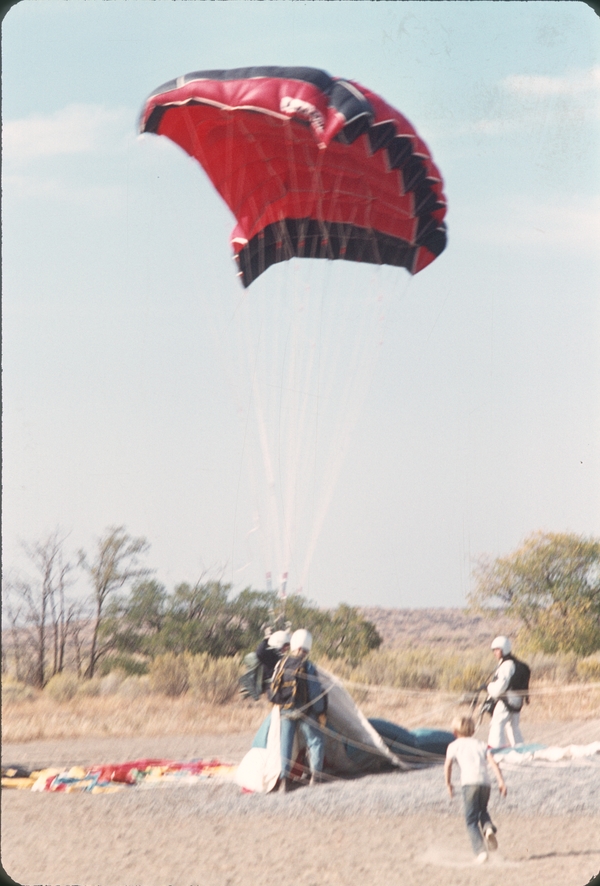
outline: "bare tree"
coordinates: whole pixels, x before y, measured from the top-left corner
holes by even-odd
[[[63,659],[68,627],[68,621],[65,611],[66,601],[65,592],[73,566],[64,556],[64,538],[57,529],[43,541],[37,541],[31,544],[22,543],[22,547],[37,573],[37,578],[31,579],[21,576],[7,582],[6,589],[8,595],[16,596],[20,604],[15,609],[7,602],[7,608],[10,620],[14,655],[19,676],[23,676],[24,654],[28,646],[30,652],[27,678],[42,689],[47,681],[49,644],[52,652],[51,675],[57,672],[61,645]],[[23,645],[19,630],[25,630],[25,643]]]
[[[75,611],[70,624],[70,640],[74,652],[77,677],[82,677],[83,661],[83,651],[84,641],[83,634],[85,623],[80,617],[81,611]]]
[[[89,678],[93,677],[98,661],[110,646],[100,647],[98,641],[99,631],[102,623],[104,608],[107,600],[110,596],[132,580],[146,577],[153,571],[139,564],[139,556],[146,553],[150,546],[144,537],[135,538],[130,536],[123,526],[109,528],[106,535],[98,541],[97,555],[93,562],[89,561],[85,551],[79,553],[79,563],[89,574],[92,586],[92,593],[95,612],[92,633],[89,661],[85,674]]]
[[[24,678],[23,659],[27,652],[23,649],[22,616],[22,603],[14,609],[9,594],[13,587],[11,583],[7,583],[3,589],[4,602],[3,611],[7,614],[10,625],[10,642],[11,646],[10,650],[14,661],[14,674],[18,682]],[[6,650],[4,640],[3,641],[3,655]]]

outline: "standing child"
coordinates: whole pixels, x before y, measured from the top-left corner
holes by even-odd
[[[487,861],[487,850],[497,850],[496,828],[493,824],[487,809],[491,789],[488,768],[488,764],[492,768],[502,796],[506,796],[507,789],[498,765],[485,744],[474,737],[475,727],[473,719],[467,716],[457,716],[452,723],[452,730],[456,740],[450,743],[447,749],[444,773],[447,788],[451,798],[454,794],[451,779],[454,760],[459,764],[466,823],[476,862],[481,863]]]

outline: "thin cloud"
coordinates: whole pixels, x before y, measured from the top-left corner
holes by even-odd
[[[502,81],[503,88],[511,94],[541,97],[564,96],[574,96],[589,93],[597,93],[600,97],[600,66],[595,66],[588,70],[574,72],[558,76],[536,75],[510,75]]]
[[[100,185],[92,184],[84,186],[71,186],[56,178],[30,176],[17,174],[10,174],[4,176],[4,190],[5,204],[12,200],[32,199],[52,200],[73,205],[92,207],[99,212],[113,211],[124,204],[124,196],[122,190],[118,185],[104,184]]]
[[[477,121],[467,130],[489,136],[504,135],[517,131],[522,128],[523,124],[522,118],[514,117],[499,117],[495,118],[485,118]]]
[[[573,198],[560,202],[542,202],[520,197],[515,197],[498,206],[491,214],[489,225],[471,230],[471,236],[480,242],[504,243],[524,247],[535,247],[596,255],[600,238],[600,195],[587,198]]]
[[[124,109],[110,109],[94,105],[74,104],[61,109],[50,115],[37,115],[17,120],[7,121],[3,124],[2,144],[4,161],[23,162],[45,157],[96,152],[122,143],[122,131],[125,124],[129,124],[130,113]]]
[[[443,134],[458,137],[470,134],[493,137],[534,132],[547,125],[553,117],[560,119],[564,137],[578,138],[583,127],[600,121],[600,65],[589,69],[556,76],[534,75],[511,75],[500,81],[495,105],[491,113],[470,122],[464,121],[453,126],[451,131]]]

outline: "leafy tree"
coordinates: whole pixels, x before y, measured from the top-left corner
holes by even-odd
[[[600,649],[600,540],[569,534],[537,532],[528,537],[517,550],[507,556],[496,559],[480,558],[475,573],[476,587],[470,598],[472,604],[482,612],[504,613],[519,620],[523,626],[523,637],[531,647],[549,653],[571,651],[584,656]]]
[[[98,635],[101,642],[110,644],[116,651],[131,654],[152,654],[157,646],[157,638],[164,625],[168,603],[168,594],[166,588],[154,579],[140,581],[133,585],[130,596],[114,596],[107,604]]]
[[[240,592],[232,602],[232,606],[237,616],[241,621],[244,628],[243,644],[240,651],[249,649],[257,645],[264,636],[265,628],[268,626],[280,629],[284,627],[286,622],[284,610],[276,592],[270,591],[258,591],[247,588]]]
[[[177,586],[169,602],[163,626],[160,633],[160,642],[165,650],[176,653],[188,652],[198,654],[205,652],[214,657],[235,655],[243,646],[245,631],[243,621],[228,600],[232,585],[225,585],[217,581],[193,584],[183,583]]]
[[[106,668],[116,661],[124,662],[123,655],[138,657],[127,661],[129,666],[140,665],[140,658],[153,659],[160,655],[205,654],[215,658],[228,657],[254,649],[263,637],[266,625],[279,629],[291,623],[292,628],[303,627],[314,633],[316,654],[358,662],[371,650],[380,646],[381,639],[374,626],[360,615],[356,609],[343,605],[332,611],[321,609],[296,594],[282,601],[275,592],[257,591],[247,588],[231,599],[231,586],[217,581],[199,581],[194,584],[180,583],[170,595],[160,583],[147,579],[134,584],[129,596],[114,595],[106,605],[98,633],[101,653],[111,650],[111,658],[105,661]]]
[[[115,646],[114,636],[109,636],[101,646],[98,642],[105,611],[105,607],[110,598],[132,580],[149,576],[151,570],[139,565],[139,556],[146,553],[149,547],[146,539],[142,537],[135,538],[126,533],[124,526],[108,528],[106,536],[98,540],[97,554],[93,562],[89,561],[85,552],[81,550],[79,556],[80,564],[89,574],[92,586],[93,601],[95,610],[89,661],[85,674],[89,678],[93,677],[99,659]]]
[[[284,616],[290,621],[293,629],[305,628],[312,633],[314,642],[314,652],[315,656],[326,655],[331,658],[343,658],[353,663],[358,663],[371,649],[378,648],[382,640],[374,625],[363,617],[356,608],[342,603],[336,610],[326,610],[318,608],[315,604],[297,595],[291,595],[285,602]]]
[[[317,649],[323,649],[330,658],[343,658],[353,666],[359,663],[370,651],[379,647],[382,643],[382,639],[374,625],[359,614],[357,609],[341,603],[337,609],[330,613],[330,619],[321,628],[322,633],[317,637]]]

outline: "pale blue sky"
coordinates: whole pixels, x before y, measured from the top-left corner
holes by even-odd
[[[470,588],[473,557],[507,553],[535,529],[600,534],[600,20],[585,3],[403,2],[204,2],[200,0],[24,0],[9,11],[2,28],[3,167],[3,538],[5,571],[21,565],[18,542],[42,538],[58,526],[69,535],[67,548],[91,547],[108,525],[121,525],[152,543],[148,562],[167,586],[205,574],[260,589],[269,564],[276,573],[283,563],[264,560],[274,532],[260,513],[267,486],[248,416],[250,398],[237,339],[241,315],[283,300],[293,286],[331,303],[339,317],[321,316],[325,336],[338,347],[337,384],[346,380],[352,343],[363,324],[361,297],[367,291],[382,300],[383,344],[366,346],[348,404],[334,396],[343,430],[330,433],[335,455],[329,467],[301,467],[291,479],[311,495],[297,505],[289,580],[321,605],[461,606]],[[228,239],[234,221],[200,168],[167,140],[135,133],[138,114],[147,95],[161,83],[192,70],[274,64],[315,66],[365,84],[405,114],[425,139],[445,179],[450,244],[440,259],[413,279],[400,269],[369,269],[334,263],[297,262],[271,269],[244,294],[234,273]],[[277,311],[268,337],[274,353],[286,319]],[[325,445],[328,415],[318,429]],[[310,460],[310,441],[298,440]]]

